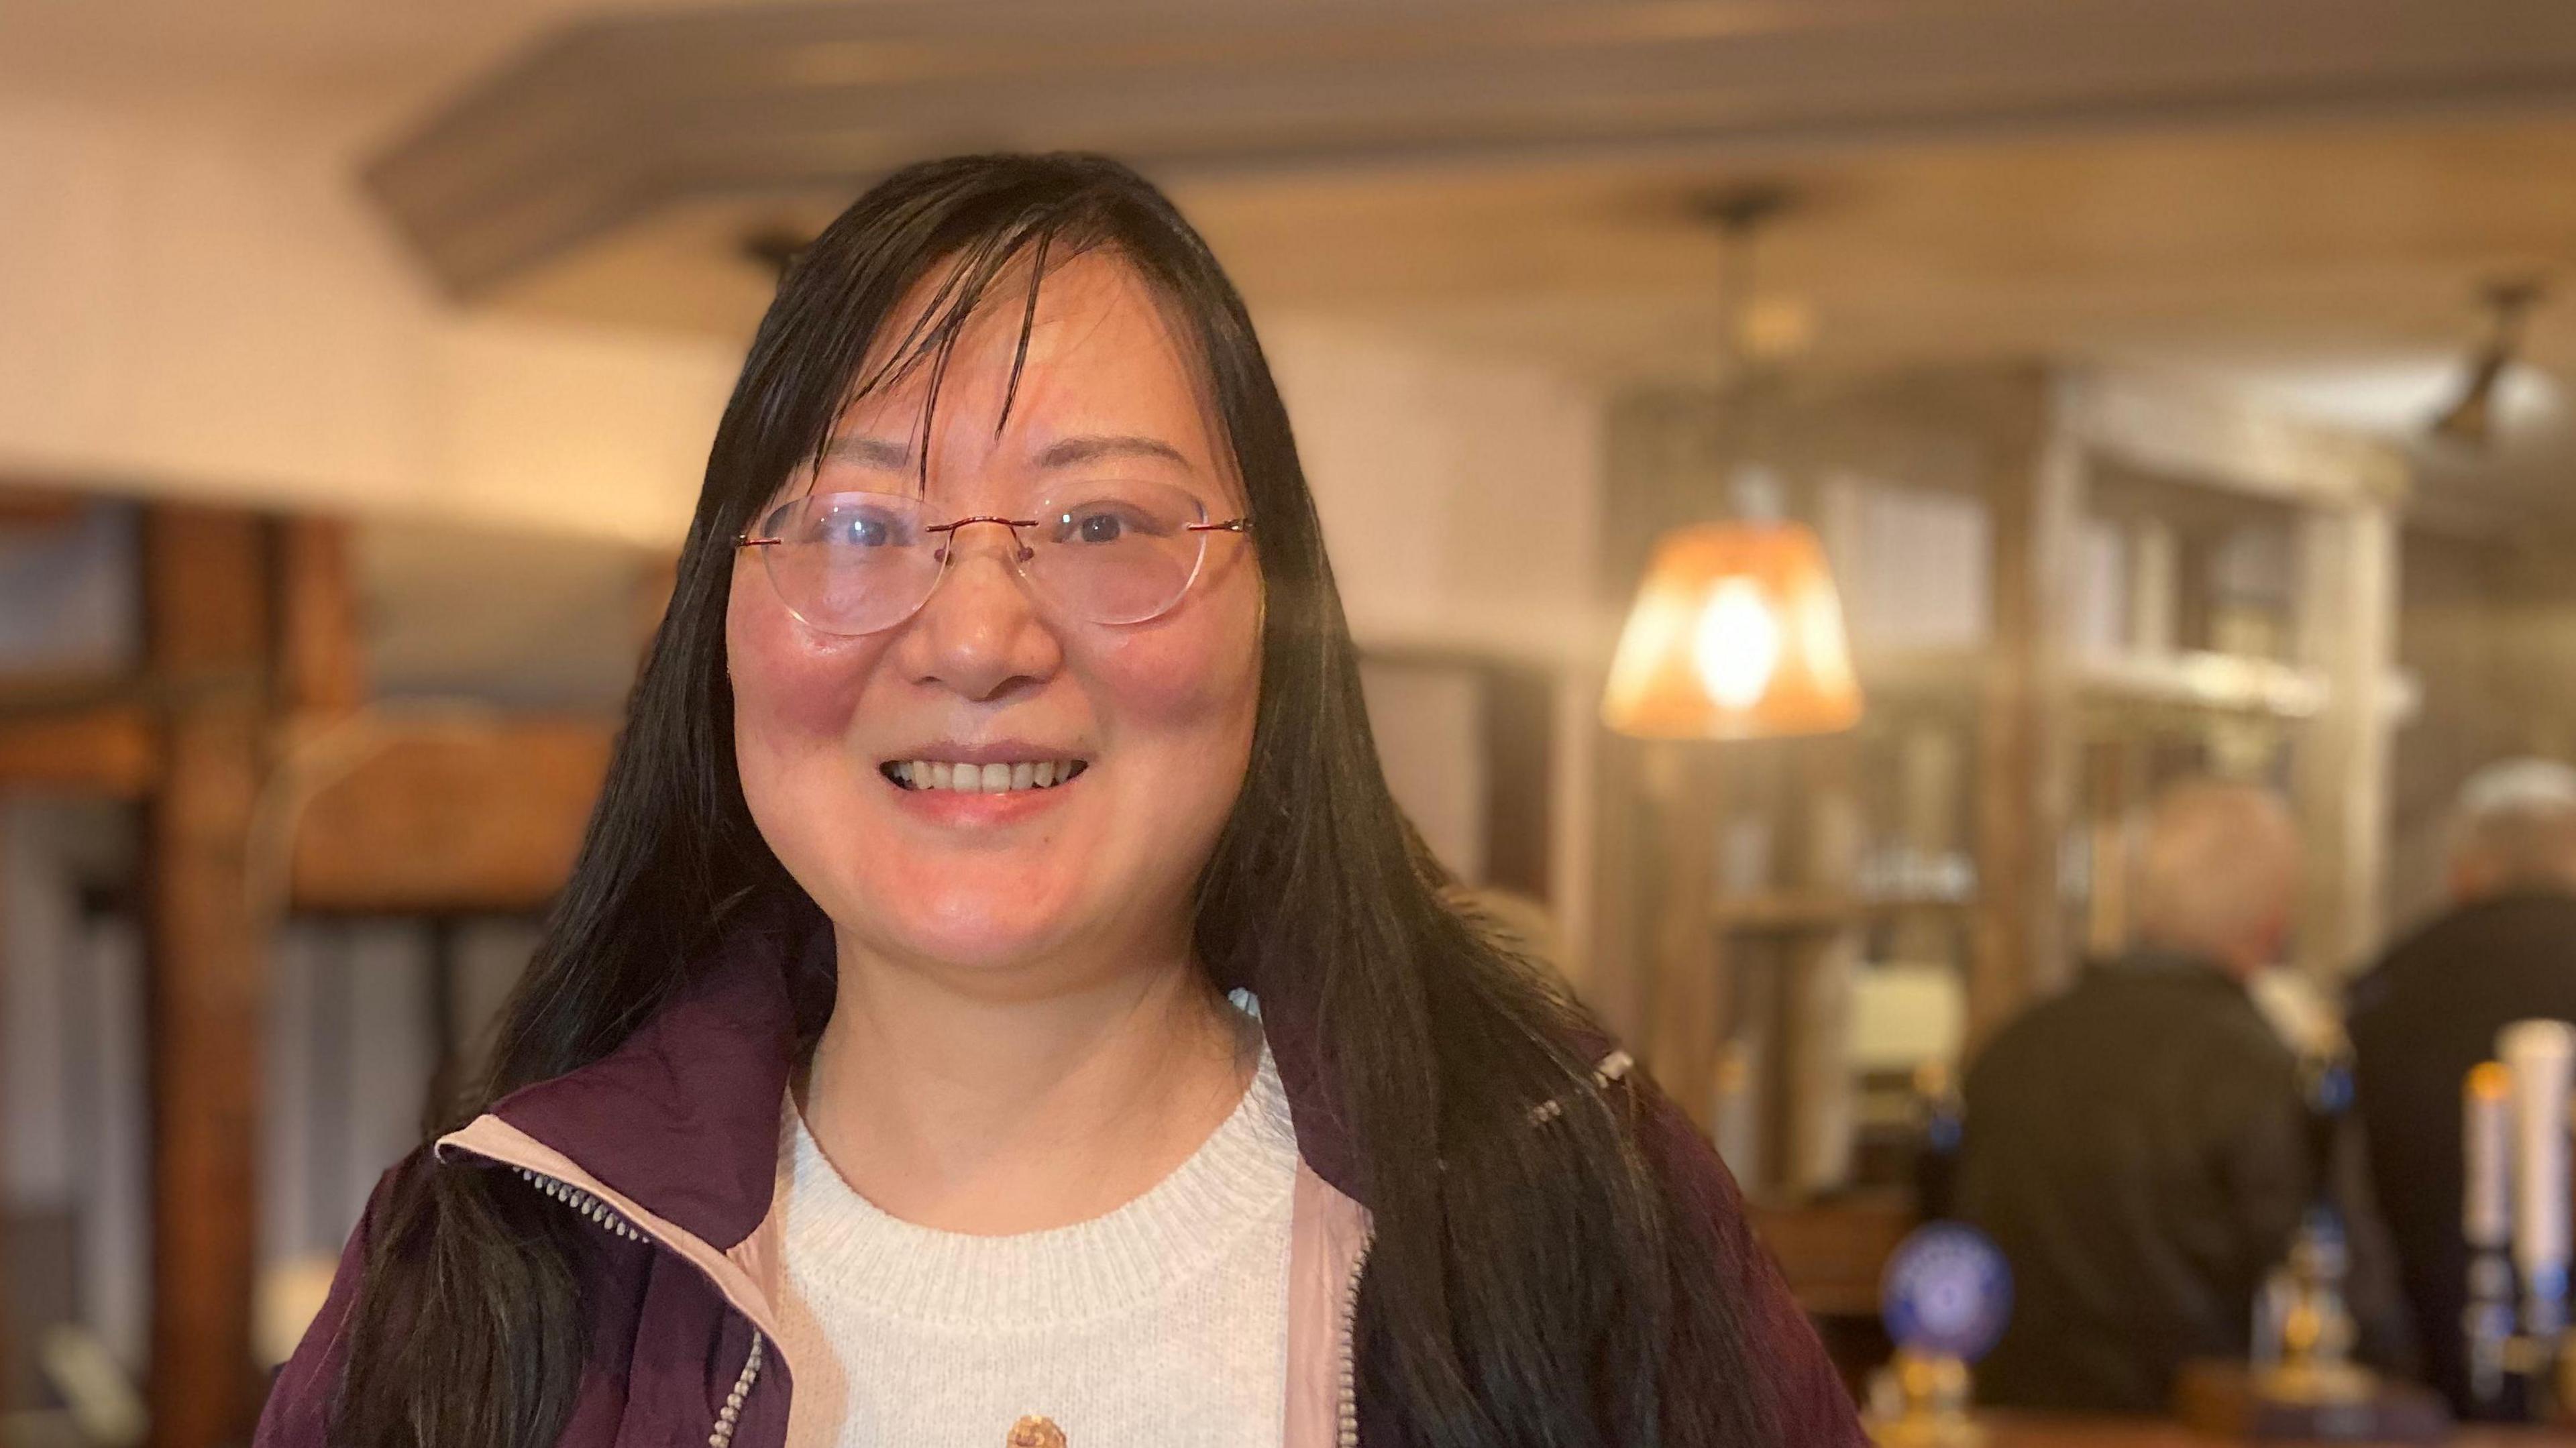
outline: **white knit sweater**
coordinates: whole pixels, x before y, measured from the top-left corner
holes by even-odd
[[[942,1232],[896,1220],[856,1194],[822,1155],[792,1104],[785,1114],[779,1182],[785,1216],[781,1343],[794,1369],[789,1448],[1001,1448],[1020,1419],[1041,1416],[1060,1428],[1066,1448],[1278,1448],[1283,1434],[1290,1213],[1297,1158],[1286,1098],[1268,1051],[1238,1108],[1191,1158],[1148,1192],[1105,1216],[1056,1230],[995,1238]]]

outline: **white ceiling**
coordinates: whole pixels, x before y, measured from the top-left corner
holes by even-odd
[[[2448,386],[2449,367],[2476,337],[2475,287],[2500,273],[2566,272],[2566,298],[2534,319],[2531,355],[2539,370],[2515,384],[2521,430],[2500,461],[2435,471],[2478,499],[2555,496],[2576,444],[2551,399],[2576,370],[2576,103],[2541,88],[2484,105],[2315,107],[2063,126],[2045,119],[1921,137],[1872,133],[1595,149],[1575,154],[1382,161],[1175,178],[1175,189],[1259,308],[1345,315],[1406,334],[1534,360],[1609,384],[1712,376],[1717,245],[1687,203],[1710,186],[1751,178],[1786,181],[1800,200],[1763,238],[1756,268],[1767,315],[1817,368],[2035,356],[2121,359],[2221,374],[2323,415],[2388,429],[2410,428]],[[433,7],[368,0],[19,0],[0,9],[0,84],[146,106],[224,105],[284,119],[302,112],[349,135],[352,161],[562,24],[653,7],[626,0],[445,0]],[[847,199],[841,189],[706,196],[674,202],[511,281],[484,306],[744,336],[767,297],[767,277],[739,251],[754,228],[815,226]],[[1782,6],[1743,3],[1690,6],[1753,26],[1778,23]]]

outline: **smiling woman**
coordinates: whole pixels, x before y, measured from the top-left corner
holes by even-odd
[[[1115,162],[1062,157],[968,157],[904,170],[857,201],[785,278],[718,434],[680,574],[580,861],[482,1082],[435,1140],[389,1173],[347,1253],[333,1296],[270,1399],[266,1444],[1157,1445],[1849,1444],[1853,1415],[1710,1151],[1571,1002],[1443,899],[1445,878],[1391,802],[1366,729],[1355,659],[1285,415],[1241,303],[1195,233],[1149,185]]]

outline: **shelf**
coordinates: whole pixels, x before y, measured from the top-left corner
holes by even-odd
[[[2299,720],[2313,717],[2323,710],[2330,690],[2323,671],[2267,659],[2202,651],[2183,651],[2164,655],[2097,656],[2078,661],[2075,680],[2082,694],[2122,704],[2138,704]]]

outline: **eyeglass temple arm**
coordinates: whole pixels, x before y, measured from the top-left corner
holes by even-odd
[[[1250,532],[1250,520],[1246,518],[1236,518],[1218,522],[1184,525],[1186,531],[1203,532],[1224,531],[1242,534]]]

